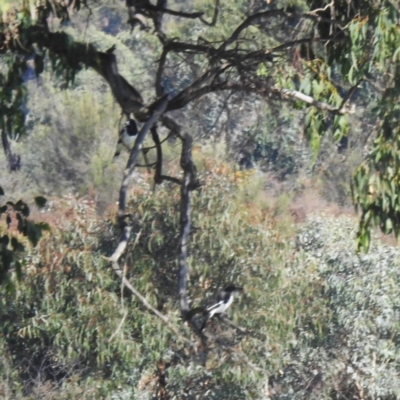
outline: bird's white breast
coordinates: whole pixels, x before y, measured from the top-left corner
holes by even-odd
[[[122,142],[126,147],[131,148],[133,147],[135,140],[136,137],[134,136],[129,136],[125,130],[121,137],[122,141]]]

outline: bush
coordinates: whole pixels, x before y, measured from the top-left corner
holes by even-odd
[[[15,296],[0,295],[1,341],[1,391],[11,398],[31,398],[39,393],[47,398],[74,398],[151,399],[156,393],[174,398],[241,399],[268,396],[278,399],[298,398],[309,399],[355,397],[391,399],[398,397],[398,321],[399,295],[398,250],[380,245],[369,255],[357,256],[353,250],[354,224],[349,217],[332,218],[327,215],[316,215],[300,230],[295,241],[290,230],[281,231],[269,207],[256,202],[257,194],[253,176],[237,180],[237,174],[226,165],[213,162],[213,172],[206,169],[200,174],[205,186],[193,194],[192,205],[193,230],[190,245],[189,296],[193,307],[204,305],[216,290],[232,282],[244,286],[246,292],[229,310],[230,318],[240,329],[212,318],[207,325],[208,345],[191,348],[146,309],[131,293],[121,289],[104,256],[111,255],[116,242],[116,233],[110,221],[98,218],[91,204],[71,198],[53,201],[51,206],[54,213],[63,211],[62,222],[27,255],[24,280],[16,284]],[[130,210],[135,216],[134,232],[141,234],[136,244],[132,241],[125,256],[125,274],[132,284],[188,338],[195,342],[197,338],[180,319],[177,291],[179,211],[179,189],[169,184],[161,185],[155,193],[145,181],[133,189]],[[247,190],[254,195],[250,198],[242,194]],[[204,159],[203,165],[210,165],[210,160]]]
[[[333,218],[326,215],[315,215],[298,235],[298,256],[295,268],[301,270],[313,266],[313,272],[309,271],[306,278],[311,285],[320,290],[309,290],[309,308],[315,312],[299,316],[297,323],[297,341],[290,354],[290,360],[280,381],[283,390],[278,393],[276,398],[286,398],[295,392],[297,398],[313,399],[330,398],[373,398],[390,399],[399,397],[399,344],[397,332],[399,328],[398,311],[400,303],[399,249],[377,244],[368,255],[357,255],[354,250],[355,221],[347,217]],[[323,308],[315,308],[319,303],[323,304]]]
[[[271,364],[266,355],[275,338],[286,338],[292,334],[292,326],[281,323],[278,330],[275,322],[279,300],[256,295],[262,289],[274,294],[279,290],[280,272],[273,267],[283,245],[272,228],[266,210],[253,210],[250,216],[246,206],[239,202],[221,201],[221,196],[231,199],[236,186],[233,172],[222,175],[204,174],[205,187],[193,197],[193,230],[191,248],[189,290],[193,306],[202,304],[218,289],[231,282],[245,284],[247,295],[231,309],[235,321],[252,333],[247,337],[213,319],[206,329],[218,338],[207,350],[195,352],[168,330],[162,322],[152,315],[129,293],[121,289],[120,284],[114,277],[104,256],[111,254],[115,241],[112,225],[97,218],[93,209],[88,205],[75,200],[53,201],[53,207],[65,210],[65,223],[41,241],[38,249],[27,255],[26,262],[28,266],[23,280],[16,284],[16,296],[1,296],[2,351],[14,375],[18,376],[13,387],[8,388],[12,396],[31,393],[50,383],[51,388],[79,398],[97,398],[101,396],[117,398],[150,398],[154,389],[160,386],[160,372],[164,367],[167,385],[165,389],[172,396],[206,396],[211,399],[254,397],[264,383],[251,362],[265,366]],[[191,330],[180,321],[177,293],[177,274],[179,189],[165,184],[154,194],[145,186],[135,188],[130,208],[137,217],[135,232],[142,231],[137,247],[132,244],[126,256],[126,275],[151,303],[164,313],[187,337],[191,337]],[[248,321],[240,316],[248,311],[254,315]],[[275,348],[281,353],[284,347]]]

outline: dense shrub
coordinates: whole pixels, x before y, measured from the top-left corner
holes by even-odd
[[[82,398],[149,399],[157,393],[177,398],[241,399],[268,396],[279,399],[303,398],[308,399],[355,397],[391,399],[399,395],[398,365],[399,251],[388,246],[378,245],[367,255],[357,255],[354,250],[354,221],[348,216],[313,215],[296,234],[281,206],[278,214],[264,199],[255,175],[232,171],[228,165],[216,163],[196,152],[197,161],[204,169],[200,176],[205,185],[192,197],[193,225],[189,254],[189,293],[192,307],[204,305],[216,290],[231,282],[245,286],[245,293],[231,308],[229,314],[239,329],[215,319],[210,320],[206,330],[210,338],[206,348],[197,343],[195,350],[183,342],[126,290],[122,290],[105,257],[112,253],[117,234],[111,221],[98,218],[92,203],[70,197],[51,201],[46,219],[56,218],[51,234],[42,239],[38,247],[26,255],[23,281],[16,283],[15,294],[0,293],[0,313],[1,325],[0,393],[6,398]],[[169,184],[163,185],[155,192],[142,178],[131,193],[130,210],[135,217],[135,236],[125,256],[125,273],[134,286],[178,328],[184,336],[196,342],[197,338],[180,319],[177,292],[177,265],[179,218],[179,189]]]
[[[354,251],[354,221],[348,217],[334,218],[328,215],[313,215],[294,237],[292,230],[273,216],[273,210],[257,196],[256,177],[241,179],[225,165],[214,165],[212,174],[206,169],[202,176],[205,186],[192,197],[194,231],[191,236],[189,291],[192,306],[202,305],[219,288],[232,281],[245,286],[245,294],[231,307],[230,316],[242,329],[235,328],[215,319],[210,320],[205,332],[211,336],[207,348],[199,345],[192,350],[127,291],[122,290],[105,257],[112,253],[116,234],[111,222],[97,218],[91,203],[71,198],[53,200],[48,213],[57,215],[58,226],[27,255],[25,275],[13,295],[2,293],[0,310],[1,328],[0,392],[7,399],[24,398],[78,398],[149,399],[157,393],[176,398],[238,399],[271,397],[279,399],[301,398],[308,399],[355,397],[391,399],[399,395],[398,365],[399,251],[387,246],[377,245],[369,255],[358,256]],[[132,242],[125,258],[125,273],[135,287],[187,337],[196,342],[196,336],[180,321],[177,291],[177,273],[179,192],[175,186],[163,185],[154,194],[145,182],[133,190],[130,210],[135,214],[135,233],[140,235],[136,244]]]
[[[333,218],[327,215],[314,215],[298,236],[297,245],[298,251],[294,268],[297,274],[309,269],[306,278],[311,285],[315,284],[320,288],[309,300],[309,308],[315,311],[299,316],[297,323],[297,340],[288,356],[290,360],[281,379],[282,390],[278,392],[276,398],[292,398],[294,392],[297,398],[341,398],[390,399],[399,397],[399,322],[398,313],[400,302],[399,250],[385,245],[376,245],[368,255],[357,255],[354,250],[354,221],[347,217]],[[324,302],[324,309],[314,309],[320,300]]]
[[[250,209],[233,195],[236,186],[235,176],[228,171],[220,174],[204,173],[205,186],[193,198],[193,224],[195,228],[192,235],[189,292],[194,306],[203,304],[217,289],[231,282],[244,284],[247,295],[232,308],[233,319],[250,332],[247,336],[217,320],[211,320],[207,329],[214,336],[208,349],[191,349],[126,291],[122,291],[104,256],[110,254],[115,240],[112,225],[98,219],[90,205],[73,199],[55,200],[53,212],[68,208],[63,222],[26,257],[26,273],[22,281],[16,284],[15,296],[1,296],[1,335],[3,374],[2,389],[12,399],[19,393],[29,395],[50,386],[46,395],[51,399],[51,390],[68,394],[68,398],[91,398],[105,396],[116,398],[149,398],[160,384],[160,370],[165,369],[168,394],[178,397],[239,398],[255,396],[265,384],[265,373],[259,371],[268,366],[275,369],[280,357],[270,360],[265,356],[270,352],[282,354],[288,337],[292,337],[293,323],[285,323],[283,314],[278,325],[276,319],[289,299],[278,293],[281,285],[280,258],[285,245],[273,228],[267,209]],[[136,233],[141,232],[139,242],[131,245],[126,257],[126,275],[139,290],[181,330],[183,335],[196,341],[189,328],[180,321],[177,294],[177,246],[179,189],[165,185],[154,194],[146,186],[136,187],[130,207],[136,218]],[[13,375],[12,383],[5,377],[11,370]],[[268,292],[273,296],[260,296],[260,290]],[[240,316],[248,313],[253,316],[249,320]],[[293,310],[286,313],[290,322]]]

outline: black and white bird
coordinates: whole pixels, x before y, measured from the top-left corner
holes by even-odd
[[[235,285],[231,285],[226,287],[223,291],[219,292],[212,303],[205,308],[205,319],[201,328],[202,331],[205,327],[208,320],[216,314],[224,314],[227,309],[232,303],[236,292],[244,290],[243,288],[234,286]]]
[[[120,134],[119,139],[117,145],[116,151],[114,155],[113,161],[117,160],[116,159],[120,154],[124,147],[128,149],[128,150],[132,149],[133,146],[135,141],[135,136],[137,135],[138,131],[137,126],[135,120],[131,119],[129,119],[125,124],[124,128],[120,131]]]

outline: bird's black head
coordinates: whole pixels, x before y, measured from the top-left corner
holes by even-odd
[[[126,131],[129,136],[135,136],[138,132],[137,126],[135,120],[131,119],[130,119],[126,122],[125,127]]]
[[[244,289],[241,287],[237,287],[233,285],[231,285],[227,286],[224,290],[226,291],[224,292],[229,292],[229,293],[237,291],[241,291]]]

